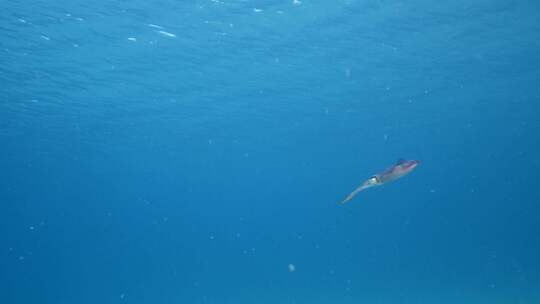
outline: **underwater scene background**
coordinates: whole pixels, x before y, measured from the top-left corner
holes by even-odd
[[[93,1],[30,1],[1,1],[0,10],[0,303],[333,303],[540,303],[540,135],[540,2],[496,0],[450,1],[347,0],[325,1],[305,0]],[[421,161],[413,173],[393,183],[362,192],[346,205],[336,204],[367,178],[402,158]]]

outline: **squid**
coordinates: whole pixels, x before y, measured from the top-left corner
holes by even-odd
[[[417,160],[409,160],[399,159],[394,165],[380,173],[376,174],[372,176],[361,184],[361,185],[348,195],[345,199],[340,202],[340,204],[345,204],[352,200],[357,194],[369,188],[382,185],[400,178],[410,173],[417,167],[420,162]]]

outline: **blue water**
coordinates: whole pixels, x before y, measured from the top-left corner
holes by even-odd
[[[0,303],[156,303],[233,304],[466,303],[540,303],[540,118],[540,2],[521,0],[430,1],[366,0],[313,1],[309,0],[75,1],[2,1],[0,12]],[[346,206],[336,204],[368,177],[401,158],[421,160],[417,169],[399,181],[362,192]]]

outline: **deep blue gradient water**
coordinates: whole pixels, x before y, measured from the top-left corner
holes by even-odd
[[[0,303],[133,303],[256,304],[443,303],[540,303],[540,184],[540,2],[521,0],[428,1],[366,0],[309,1],[276,0],[112,1],[1,1],[0,10]],[[360,193],[349,205],[337,204],[366,178],[391,165],[400,157],[422,161],[413,173],[396,182]]]

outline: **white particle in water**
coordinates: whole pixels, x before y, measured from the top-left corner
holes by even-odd
[[[293,264],[289,264],[288,267],[289,272],[294,272],[296,269],[295,265]]]
[[[175,38],[176,36],[175,34],[161,30],[160,31],[156,31],[159,33],[165,36]]]

